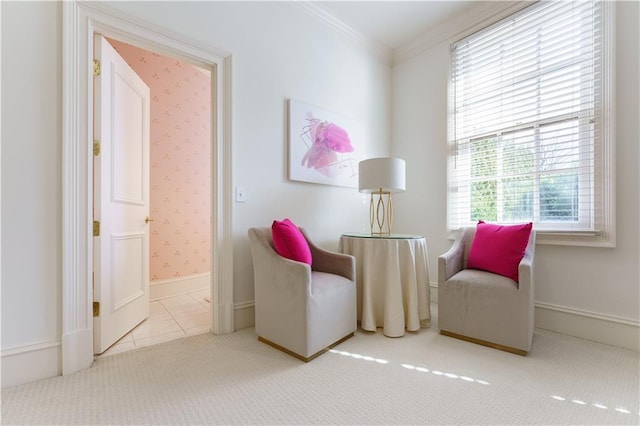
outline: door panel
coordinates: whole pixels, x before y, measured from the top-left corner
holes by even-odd
[[[94,157],[94,220],[100,222],[100,236],[94,238],[94,301],[100,302],[100,315],[94,318],[94,354],[102,353],[147,317],[149,313],[149,225],[145,220],[149,213],[149,142],[150,90],[103,37],[96,35],[94,42],[94,53],[101,66],[101,74],[94,78],[94,137],[100,141],[100,154]]]
[[[144,275],[145,271],[143,266],[144,262],[143,256],[145,252],[144,245],[144,233],[137,234],[111,234],[112,242],[111,241],[112,252],[112,268],[113,273],[112,288],[112,302],[111,311],[115,312],[137,299],[145,296],[145,289],[144,285],[145,279]]]
[[[144,94],[138,92],[139,88],[131,85],[130,81],[133,76],[121,75],[115,63],[111,63],[112,89],[112,108],[117,115],[116,119],[112,121],[112,171],[111,175],[113,182],[111,186],[113,191],[113,202],[127,202],[143,206],[145,202],[145,182],[148,182],[143,175],[144,169],[145,151],[148,147],[148,141],[145,141],[145,134],[149,133],[143,128],[144,124],[142,119],[145,113]],[[129,114],[122,113],[129,110]]]

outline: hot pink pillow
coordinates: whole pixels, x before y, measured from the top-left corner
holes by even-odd
[[[532,223],[513,225],[502,225],[490,224],[479,220],[469,253],[467,263],[467,268],[484,270],[504,276],[518,282],[518,266],[525,253],[532,227]]]
[[[289,259],[312,265],[312,258],[309,246],[304,236],[295,224],[287,218],[282,221],[274,220],[272,226],[272,236],[276,252],[280,255]]]

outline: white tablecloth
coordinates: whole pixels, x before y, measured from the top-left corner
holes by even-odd
[[[423,327],[428,327],[431,320],[427,247],[425,238],[417,236],[372,237],[343,234],[340,239],[340,248],[343,253],[353,255],[356,259],[357,305],[357,314],[363,330],[375,331],[377,327],[382,327],[384,335],[391,337],[404,336],[405,330],[416,331]]]

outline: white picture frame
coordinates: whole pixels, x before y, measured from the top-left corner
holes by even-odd
[[[297,100],[289,99],[289,180],[355,188],[358,188],[358,162],[363,159],[363,132],[361,124],[357,121],[328,110]]]

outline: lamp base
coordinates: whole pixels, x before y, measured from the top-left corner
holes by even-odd
[[[391,192],[380,189],[377,191],[371,193],[370,202],[370,225],[371,235],[391,235],[393,216],[393,207],[392,203]],[[374,196],[377,196],[377,202],[374,201]]]

